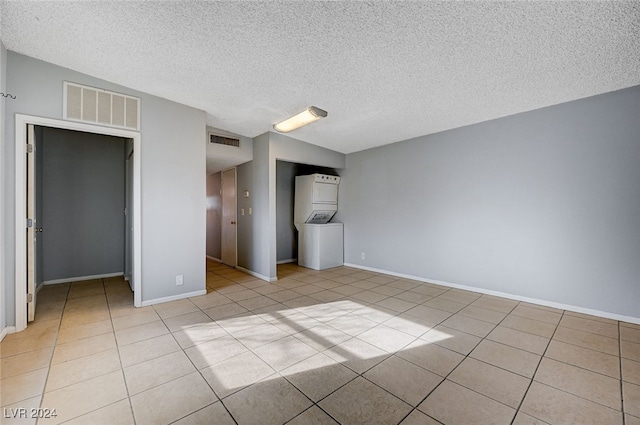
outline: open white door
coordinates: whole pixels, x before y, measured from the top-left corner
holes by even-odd
[[[233,267],[237,267],[237,208],[236,185],[236,169],[234,168],[222,172],[222,223],[221,230],[222,234],[221,241],[221,260],[223,263]]]
[[[36,236],[36,207],[35,202],[36,198],[35,187],[35,125],[29,124],[27,130],[27,148],[26,152],[27,174],[27,215],[26,219],[27,227],[26,237],[27,251],[27,316],[28,322],[34,321],[36,304],[35,284],[36,258],[35,252]]]

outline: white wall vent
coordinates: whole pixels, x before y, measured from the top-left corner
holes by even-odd
[[[135,130],[139,130],[140,104],[139,98],[95,88],[68,82],[64,82],[63,99],[63,119],[68,120],[79,121]]]
[[[240,143],[240,140],[235,138],[227,137],[219,135],[210,132],[208,133],[209,137],[209,143],[218,144],[236,147],[239,147]]]

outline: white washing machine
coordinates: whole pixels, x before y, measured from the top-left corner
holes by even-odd
[[[342,266],[344,262],[343,249],[343,223],[312,224],[302,223],[296,224],[299,233],[298,244],[298,265],[317,270],[321,270],[335,267]]]
[[[298,231],[298,264],[304,267],[320,270],[343,265],[343,223],[329,223],[338,209],[338,187],[341,177],[321,174],[313,174],[305,176],[296,176],[294,216],[294,223]]]

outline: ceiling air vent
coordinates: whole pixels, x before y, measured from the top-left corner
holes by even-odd
[[[63,115],[64,119],[135,130],[139,130],[140,102],[139,98],[95,88],[72,83],[64,82],[63,107]]]
[[[209,143],[218,144],[236,147],[239,147],[239,143],[240,143],[239,139],[228,137],[218,135],[213,133],[209,133]]]

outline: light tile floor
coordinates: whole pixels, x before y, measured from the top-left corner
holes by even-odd
[[[132,295],[127,283],[117,278],[44,287],[38,297],[37,320],[24,332],[8,335],[0,345],[2,424],[34,424],[36,419],[11,418],[26,409],[55,409],[57,417],[38,419],[39,424],[292,424],[566,424],[640,424],[640,326],[344,267],[318,272],[289,264],[279,266],[279,280],[272,285],[220,264],[208,262],[207,295],[139,309],[132,307]]]

